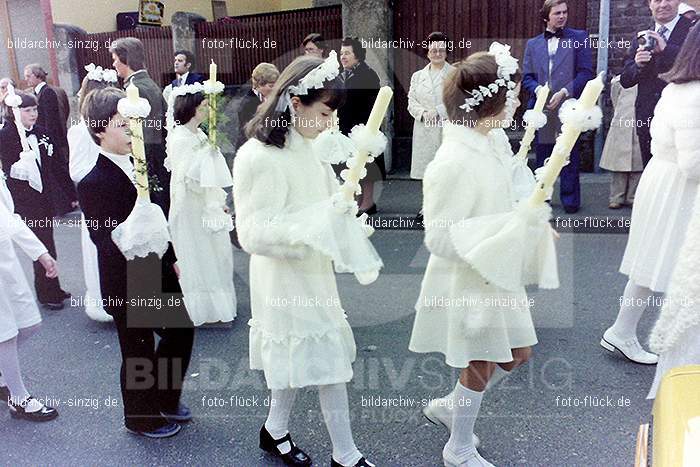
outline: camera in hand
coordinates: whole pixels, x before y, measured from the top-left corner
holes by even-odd
[[[651,31],[642,31],[637,34],[638,43],[644,50],[652,52],[657,46],[657,42],[655,38],[651,35]]]

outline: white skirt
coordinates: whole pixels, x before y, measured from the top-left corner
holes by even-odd
[[[486,282],[480,275],[467,266],[432,256],[428,268],[433,273],[425,275],[420,296],[416,306],[416,315],[408,350],[419,353],[438,352],[444,354],[446,364],[455,368],[467,368],[470,361],[479,360],[503,363],[512,361],[512,349],[531,346],[538,343],[525,290],[514,293],[506,291]]]
[[[695,326],[683,332],[683,335],[672,349],[659,355],[659,360],[656,366],[656,373],[649,393],[646,399],[654,399],[664,375],[673,368],[686,365],[700,365],[700,326]]]
[[[41,322],[41,316],[37,305],[22,268],[18,260],[11,240],[8,238],[0,240],[0,342],[5,342],[17,336],[20,329],[31,327]]]
[[[636,285],[647,287],[656,292],[665,292],[691,217],[698,183],[687,180],[676,163],[655,156],[651,160],[642,175],[636,194],[631,220],[629,238],[619,272],[627,275]]]

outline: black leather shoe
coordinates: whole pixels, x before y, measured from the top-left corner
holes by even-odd
[[[285,465],[292,466],[311,466],[312,464],[311,458],[294,444],[289,433],[286,434],[283,438],[276,440],[272,437],[263,425],[260,431],[260,442],[259,447],[263,450],[273,455],[283,461]],[[287,453],[283,454],[279,451],[278,446],[288,441],[292,449]]]
[[[8,387],[6,386],[0,386],[0,401],[1,401],[7,404],[10,397],[10,392]]]
[[[58,417],[58,413],[55,409],[42,404],[42,408],[40,410],[32,412],[27,412],[25,409],[26,405],[34,398],[30,395],[26,400],[16,405],[11,399],[8,402],[11,417],[17,419],[22,419],[35,422],[44,422],[52,420]]]
[[[61,310],[65,308],[65,306],[63,302],[40,302],[42,306],[50,310],[55,311]]]
[[[377,467],[373,464],[368,461],[363,457],[352,467]],[[331,459],[331,467],[345,467],[341,464],[337,462],[332,458]]]

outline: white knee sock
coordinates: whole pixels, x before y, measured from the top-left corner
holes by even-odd
[[[496,365],[495,369],[485,388],[485,391],[491,390],[495,386],[503,379],[511,374],[510,372],[505,370],[498,365]]]
[[[0,371],[11,394],[12,399],[16,404],[24,400],[30,395],[23,383],[19,363],[17,348],[17,339],[13,338],[7,341],[0,342]]]
[[[473,443],[473,435],[475,422],[478,414],[483,396],[483,392],[478,392],[470,390],[458,382],[453,395],[454,401],[454,407],[451,434],[445,448],[450,451],[458,459],[476,449]]]
[[[645,287],[636,285],[632,280],[629,280],[625,288],[619,312],[616,320],[613,326],[613,332],[622,339],[628,339],[636,336],[637,326],[652,294],[651,290]]]
[[[271,401],[269,413],[264,426],[273,439],[279,439],[285,436],[288,432],[288,423],[290,415],[297,392],[296,388],[290,388],[286,389],[273,389],[271,392]],[[277,447],[279,451],[283,454],[290,452],[292,447],[289,442],[285,442]]]
[[[321,408],[324,418],[333,446],[333,459],[337,462],[344,466],[352,466],[360,460],[362,455],[355,445],[352,435],[350,421],[348,399],[346,386],[343,382],[338,384],[326,385],[319,386],[319,397]]]

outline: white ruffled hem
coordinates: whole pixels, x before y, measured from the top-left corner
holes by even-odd
[[[10,177],[18,180],[27,181],[32,188],[40,193],[43,191],[43,185],[39,168],[36,163],[37,159],[36,153],[31,150],[20,152],[20,159],[12,165],[10,171]]]
[[[134,207],[127,219],[115,228],[111,235],[112,239],[122,253],[128,260],[132,260],[136,257],[146,257],[151,253],[155,253],[161,258],[165,253],[171,240],[167,221],[160,207],[146,198],[138,197]]]
[[[297,335],[276,336],[268,332],[257,322],[251,319],[248,323],[250,327],[250,368],[264,371],[268,389],[300,388],[308,386],[346,383],[350,381],[353,375],[352,364],[356,357],[356,348],[352,331],[347,321],[343,321],[335,328],[303,336]]]
[[[237,316],[235,291],[218,290],[214,291],[208,290],[199,290],[195,291],[183,290],[183,296],[187,312],[195,326],[199,326],[205,323],[230,322]]]
[[[332,200],[326,200],[289,215],[285,221],[289,221],[288,237],[292,245],[297,244],[304,244],[329,257],[333,260],[336,273],[354,273],[359,281],[364,284],[372,283],[377,278],[379,271],[383,266],[383,262],[367,237],[370,232],[364,224],[364,218],[357,218],[351,213],[343,212],[334,205]]]
[[[556,289],[559,285],[557,261],[553,230],[548,221],[552,209],[545,205],[536,209],[526,205],[521,205],[513,211],[499,214],[475,217],[467,219],[450,227],[450,236],[455,249],[461,258],[487,280],[508,291],[517,291],[525,286],[533,284],[545,289]]]

